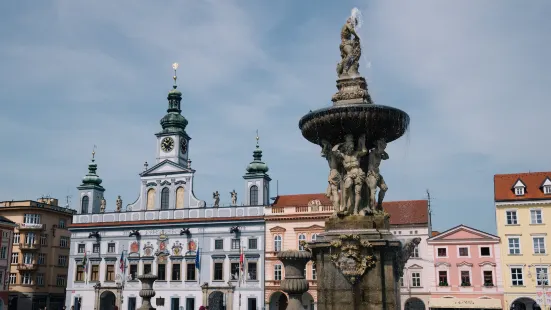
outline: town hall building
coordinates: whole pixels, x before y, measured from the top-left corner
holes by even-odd
[[[219,206],[219,195],[211,208],[193,194],[194,173],[189,158],[190,137],[186,132],[187,120],[181,113],[182,93],[176,89],[176,81],[168,96],[168,112],[160,121],[162,130],[156,134],[157,162],[140,174],[140,194],[137,200],[123,208],[121,198],[117,199],[115,211],[105,211],[104,187],[98,173],[94,155],[80,186],[77,211],[70,226],[71,240],[66,303],[68,310],[74,305],[74,310],[126,309],[135,310],[141,305],[139,275],[151,273],[158,277],[154,284],[156,294],[152,299],[152,306],[159,310],[197,310],[201,306],[209,306],[209,310],[236,309],[255,310],[264,308],[264,246],[265,234],[264,207],[269,201],[270,179],[267,166],[262,160],[262,152],[257,144],[252,161],[243,177],[246,190],[243,205],[237,205],[237,195],[233,194],[231,206]]]

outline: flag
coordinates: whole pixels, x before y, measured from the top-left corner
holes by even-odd
[[[120,263],[120,268],[121,274],[125,275],[124,274],[125,270],[124,253],[125,252],[121,252],[121,255],[119,263]]]
[[[200,269],[200,248],[198,247],[197,249],[195,261],[195,267],[198,269]]]
[[[240,282],[243,281],[244,281],[244,256],[243,247],[241,247],[240,250]]]
[[[82,263],[84,270],[84,279],[86,283],[88,280],[88,262],[87,255],[86,251],[82,262]]]

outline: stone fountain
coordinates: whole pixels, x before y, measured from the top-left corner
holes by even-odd
[[[380,163],[390,158],[385,150],[388,143],[400,138],[407,130],[409,123],[409,115],[398,108],[374,104],[368,92],[366,79],[358,73],[361,50],[360,39],[356,32],[357,20],[353,13],[341,30],[340,50],[342,59],[337,66],[337,91],[332,98],[333,105],[311,112],[300,118],[299,127],[303,135],[308,141],[321,146],[321,155],[327,160],[329,167],[328,187],[326,193],[334,206],[334,214],[326,221],[325,232],[313,242],[305,244],[316,265],[317,281],[317,310],[400,310],[400,292],[398,283],[406,262],[421,239],[415,238],[403,244],[389,232],[389,215],[382,209],[382,203],[388,187],[380,172]],[[280,258],[287,269],[293,255],[286,253]],[[291,292],[286,288],[287,284],[283,281],[281,289]],[[297,284],[295,293],[305,288]],[[291,276],[296,277],[295,271]]]
[[[142,297],[142,304],[138,310],[155,310],[151,303],[151,299],[157,294],[153,288],[153,283],[157,280],[157,276],[150,273],[143,275],[139,275],[137,278],[142,282],[142,288],[139,293],[139,296]]]

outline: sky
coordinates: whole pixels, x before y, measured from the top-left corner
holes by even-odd
[[[5,1],[0,4],[0,147],[0,200],[26,200],[48,195],[64,201],[70,196],[70,207],[77,208],[77,187],[86,173],[94,144],[99,175],[106,189],[107,209],[114,209],[117,195],[121,195],[125,205],[137,199],[140,187],[139,176],[145,161],[154,164],[159,121],[167,111],[166,96],[172,85],[172,62],[179,62],[178,85],[183,94],[182,113],[189,121],[190,157],[195,170],[194,191],[197,197],[212,204],[212,191],[222,192],[221,203],[230,203],[230,191],[236,189],[240,201],[246,185],[242,177],[254,151],[256,130],[272,180],[272,197],[277,184],[279,194],[324,193],[327,183],[327,163],[320,155],[320,148],[304,139],[298,128],[298,120],[309,111],[329,106],[335,87],[335,66],[339,59],[339,31],[354,6],[363,12],[363,24],[359,32],[364,47],[359,72],[367,78],[370,93],[375,103],[397,107],[411,115],[411,127],[405,136],[387,146],[390,158],[380,166],[389,189],[385,200],[424,200],[430,190],[434,230],[445,230],[462,223],[494,234],[493,174],[551,170],[547,162],[550,149],[546,133],[551,107],[551,72],[550,2],[546,0],[384,1],[313,1],[206,0],[202,1],[79,1],[61,0],[57,1]]]

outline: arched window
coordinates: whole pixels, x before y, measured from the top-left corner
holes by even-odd
[[[316,241],[317,239],[317,234],[313,234],[311,238],[312,241]]]
[[[82,199],[81,204],[81,213],[84,214],[88,214],[89,204],[89,198],[88,196],[84,196]]]
[[[147,210],[151,210],[155,209],[155,189],[151,188],[147,191],[147,197],[146,208]]]
[[[302,244],[303,240],[305,243],[306,239],[306,236],[304,234],[300,234],[298,238],[299,248],[300,251],[304,251],[305,249],[303,245]]]
[[[176,191],[176,209],[179,209],[184,208],[184,187],[178,187]]]
[[[250,187],[250,205],[254,206],[258,205],[258,187],[255,185],[254,185]]]
[[[166,187],[162,189],[161,194],[161,210],[168,210],[169,208],[169,189]]]
[[[275,237],[274,235],[274,251],[276,252],[280,252],[282,249],[282,237],[280,235],[276,235]]]

